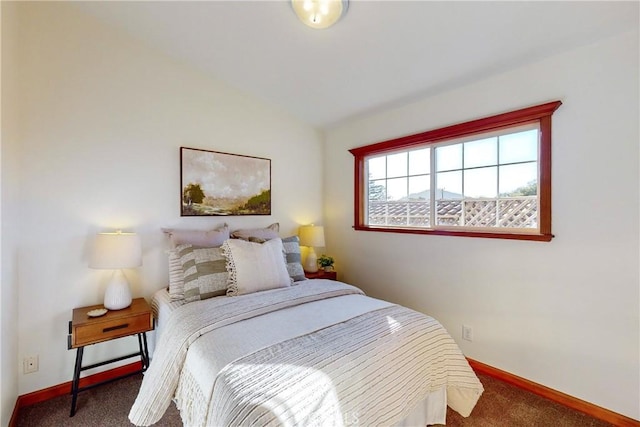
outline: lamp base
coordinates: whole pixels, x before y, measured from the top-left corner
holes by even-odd
[[[110,310],[118,310],[126,308],[130,306],[132,302],[132,297],[128,283],[125,276],[121,270],[115,271],[111,280],[105,292],[104,301],[104,307]]]
[[[314,273],[318,271],[317,258],[317,256],[313,248],[314,247],[309,247],[309,250],[305,261],[304,270],[307,272]]]

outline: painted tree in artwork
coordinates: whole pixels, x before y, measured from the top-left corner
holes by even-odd
[[[191,183],[184,188],[183,193],[183,201],[188,204],[193,203],[202,203],[205,197],[204,191],[201,188],[199,184]]]
[[[271,190],[264,190],[258,195],[251,197],[240,209],[240,211],[250,212],[254,214],[269,214],[271,207]]]

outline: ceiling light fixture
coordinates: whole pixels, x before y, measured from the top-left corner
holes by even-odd
[[[334,24],[347,12],[348,6],[348,0],[291,0],[291,4],[294,11],[300,20],[308,26],[315,29],[322,29],[330,27]]]

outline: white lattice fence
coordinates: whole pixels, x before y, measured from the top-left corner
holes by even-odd
[[[382,225],[401,226],[430,227],[429,215],[430,217],[430,202],[422,200],[411,200],[409,201],[371,201],[369,207],[369,225]]]
[[[537,201],[535,196],[524,196],[515,198],[487,199],[440,199],[436,201],[436,221],[437,225],[481,227],[537,228]],[[430,227],[431,204],[428,200],[408,200],[406,201],[371,201],[369,205],[368,225],[410,226],[421,227]]]
[[[464,206],[464,221],[463,225],[475,227],[496,227],[497,200],[479,200],[477,201],[465,201]]]
[[[536,197],[530,197],[528,198],[506,199],[501,199],[499,202],[499,227],[522,228],[537,228],[538,214]]]

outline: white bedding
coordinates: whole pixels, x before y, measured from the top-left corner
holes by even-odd
[[[267,362],[278,346],[290,345],[292,350],[300,348],[336,328],[348,328],[350,323],[356,325],[366,316],[395,311],[398,315],[411,311],[386,302],[367,297],[355,291],[344,295],[309,301],[274,311],[261,310],[259,315],[218,327],[204,326],[206,333],[196,333],[199,337],[191,342],[183,359],[176,362],[180,365],[174,378],[164,372],[154,372],[154,366],[163,362],[152,363],[130,415],[131,422],[138,425],[148,425],[157,421],[168,405],[167,394],[163,397],[153,387],[169,387],[169,398],[173,396],[186,426],[214,425],[218,422],[229,423],[229,416],[221,409],[223,392],[235,393],[233,389],[229,392],[223,378],[243,363],[245,357],[267,357]],[[384,417],[390,414],[396,418],[383,418],[386,425],[409,426],[445,423],[447,402],[466,417],[482,392],[482,387],[448,334],[444,338],[441,329],[437,340],[447,339],[447,345],[454,350],[447,357],[454,359],[449,364],[463,373],[463,381],[452,385],[445,381],[431,381],[429,388],[411,396],[413,407],[402,411],[401,418],[393,411],[382,411]],[[163,336],[166,322],[162,317],[182,309],[161,295],[157,295],[152,303],[160,319],[158,335],[162,342],[159,347],[161,357],[166,352],[161,346],[171,339]],[[369,415],[362,408],[359,395],[366,392],[366,384],[353,384],[361,389],[352,400],[360,405],[349,411],[342,410],[339,425],[360,425]],[[258,425],[300,425],[311,419],[309,414],[280,414],[274,409],[267,411],[273,420]],[[205,312],[214,308],[221,303],[213,301],[229,296],[187,304],[190,310]],[[341,388],[326,379],[332,376],[322,374],[319,381],[334,394],[345,394]],[[334,287],[343,285],[336,282],[316,280],[298,286]],[[267,298],[270,293],[282,293],[283,289],[254,294],[252,298]],[[384,362],[377,370],[388,369],[390,376],[394,375],[393,363]],[[258,407],[273,405],[267,397]],[[239,412],[239,404],[233,401],[227,404]],[[395,386],[411,383],[409,379],[400,380]],[[433,319],[420,315],[434,324],[441,328]],[[247,413],[256,412],[249,404]],[[314,373],[321,371],[315,368],[308,371]],[[250,418],[246,418],[240,424],[245,425]],[[258,388],[258,394],[262,398],[263,391]],[[242,297],[231,297],[239,302]],[[304,412],[301,405],[296,411]],[[287,369],[285,375],[295,370]]]
[[[155,326],[156,336],[156,340],[158,339],[165,324],[173,311],[179,307],[185,304],[184,300],[172,300],[167,288],[162,288],[153,295],[151,302],[151,306],[156,324]]]

